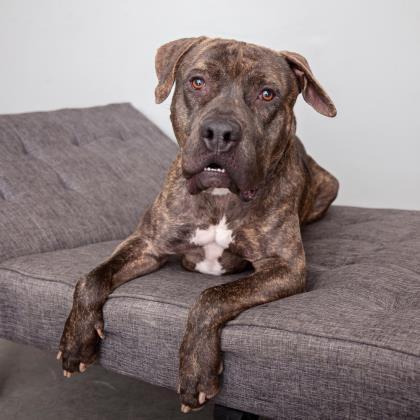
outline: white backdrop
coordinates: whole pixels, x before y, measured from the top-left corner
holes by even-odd
[[[153,92],[156,80],[154,72],[154,53],[159,45],[175,38],[200,35],[228,37],[260,44],[276,49],[294,50],[306,56],[315,74],[334,100],[338,110],[338,116],[333,120],[318,115],[301,100],[297,103],[298,132],[310,153],[323,165],[339,178],[342,185],[337,203],[364,206],[420,209],[420,82],[420,1],[353,0],[349,1],[213,0],[142,1],[138,0],[75,0],[69,1],[47,0],[0,0],[0,113],[6,113],[97,105],[113,102],[131,102],[173,137],[169,121],[169,101],[159,106],[154,104]]]

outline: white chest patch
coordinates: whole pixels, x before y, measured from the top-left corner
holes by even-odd
[[[196,264],[195,269],[198,271],[206,274],[219,275],[223,274],[225,271],[219,261],[219,260],[225,248],[226,249],[232,241],[232,230],[228,228],[225,215],[224,215],[217,225],[212,225],[205,229],[201,229],[197,228],[191,242],[192,243],[203,247],[205,256],[204,260]]]

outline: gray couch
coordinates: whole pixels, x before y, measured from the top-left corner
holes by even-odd
[[[420,418],[420,212],[333,206],[324,219],[303,229],[308,266],[307,292],[246,311],[225,327],[222,336],[225,365],[222,390],[216,400],[219,404],[275,418],[387,419],[388,418]],[[161,131],[130,105],[120,104],[87,109],[0,116],[0,337],[56,351],[65,319],[71,307],[73,288],[77,279],[109,255],[116,245],[134,229],[142,213],[159,190],[167,168],[176,151],[176,146]],[[238,276],[213,277],[184,271],[173,259],[161,270],[123,285],[112,294],[104,309],[107,338],[101,347],[100,362],[105,368],[165,387],[175,388],[178,364],[177,354],[188,309],[203,289]]]

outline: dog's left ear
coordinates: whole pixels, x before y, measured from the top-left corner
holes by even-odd
[[[155,90],[155,100],[158,104],[164,101],[168,97],[174,83],[177,69],[184,55],[193,47],[207,38],[205,37],[197,37],[195,38],[185,38],[176,40],[165,44],[160,47],[156,53],[155,62],[156,73],[158,78],[158,84]]]
[[[305,101],[313,107],[317,111],[323,115],[330,117],[336,116],[337,112],[334,104],[328,95],[314,76],[306,59],[298,53],[286,51],[281,51],[280,54],[284,57],[295,74],[298,82],[299,87]]]

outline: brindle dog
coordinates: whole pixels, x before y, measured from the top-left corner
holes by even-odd
[[[184,268],[212,274],[236,273],[251,265],[254,271],[243,278],[204,290],[189,312],[186,329],[180,350],[179,388],[182,412],[201,407],[219,391],[219,377],[223,368],[220,345],[221,330],[225,324],[246,309],[304,291],[305,285],[305,256],[302,244],[300,225],[321,219],[338,193],[338,181],[307,155],[302,144],[295,134],[296,124],[293,108],[299,92],[317,112],[332,117],[336,115],[334,104],[315,78],[305,58],[296,53],[284,51],[279,52],[244,42],[199,37],[175,40],[160,47],[156,56],[156,69],[159,82],[155,92],[157,104],[166,99],[176,80],[176,86],[171,107],[171,119],[180,150],[169,170],[163,188],[133,234],[120,244],[109,258],[78,281],[74,294],[73,306],[65,325],[58,356],[62,361],[65,377],[76,371],[83,372],[96,358],[100,338],[104,338],[103,306],[109,294],[123,283],[157,269],[163,265],[170,254],[180,255]]]

